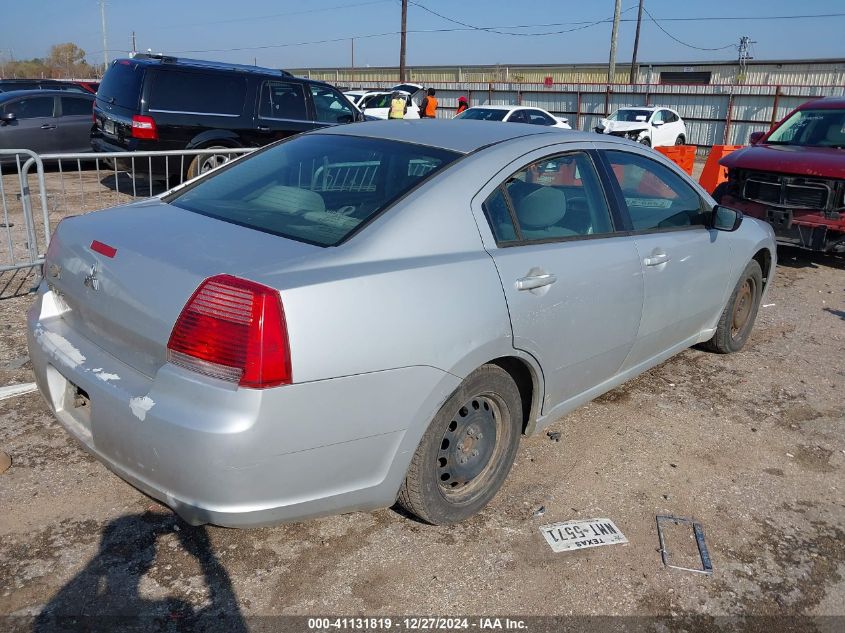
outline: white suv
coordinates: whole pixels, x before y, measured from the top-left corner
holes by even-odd
[[[604,119],[594,128],[596,132],[629,138],[645,145],[654,147],[661,146],[682,145],[686,143],[688,138],[687,130],[684,122],[677,112],[671,109],[662,107],[631,107],[619,109],[610,116]]]

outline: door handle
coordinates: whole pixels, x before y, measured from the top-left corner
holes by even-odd
[[[554,283],[558,280],[554,274],[541,274],[537,275],[527,276],[516,280],[515,286],[518,291],[530,290],[546,286]]]
[[[53,124],[45,124],[47,123],[40,125],[41,129],[56,129],[57,126]]]
[[[271,130],[269,126],[257,126],[257,130],[260,132],[270,132]]]
[[[658,252],[644,259],[645,266],[657,266],[668,262],[670,259],[668,254],[664,252]]]

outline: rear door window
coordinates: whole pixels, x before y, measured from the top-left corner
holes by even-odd
[[[241,115],[243,111],[246,89],[246,77],[230,73],[206,73],[158,69],[155,73],[151,90],[149,112],[191,113],[235,117]]]
[[[320,246],[335,246],[392,204],[397,199],[457,158],[459,154],[445,150],[388,140],[340,135],[310,134],[297,137],[240,160],[165,200],[175,206],[235,224]]]
[[[92,113],[92,100],[83,98],[69,97],[61,97],[61,106],[62,116],[72,116],[83,115],[90,116]]]
[[[97,91],[97,97],[115,106],[131,109],[139,108],[141,94],[145,71],[142,66],[127,60],[120,60],[113,63],[106,73]]]
[[[549,116],[542,112],[538,110],[530,110],[526,111],[529,118],[529,123],[539,125],[551,126],[555,124],[555,120]]]
[[[259,115],[261,118],[272,119],[303,120],[308,120],[304,92],[302,84],[276,81],[266,81],[262,87]]]

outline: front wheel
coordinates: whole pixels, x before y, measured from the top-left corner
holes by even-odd
[[[507,372],[495,365],[484,365],[470,375],[440,409],[424,435],[414,455],[397,499],[401,506],[424,521],[436,525],[457,523],[477,513],[494,497],[508,475],[516,454],[522,426],[522,403],[518,388]]]
[[[704,346],[711,351],[724,354],[737,352],[741,350],[749,337],[759,308],[762,292],[762,271],[757,261],[752,260],[746,267],[727,304],[719,320],[715,334]]]
[[[685,141],[685,139],[683,135],[679,135],[676,139],[674,144],[675,146],[679,146],[684,145]]]

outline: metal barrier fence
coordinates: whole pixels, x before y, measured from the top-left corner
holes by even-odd
[[[256,148],[228,148],[174,151],[56,154],[36,154],[29,150],[18,149],[0,150],[0,294],[0,298],[27,292],[37,281],[53,228],[64,217],[126,203],[136,199],[159,195],[187,181],[188,177],[202,174],[242,155],[252,152]]]

